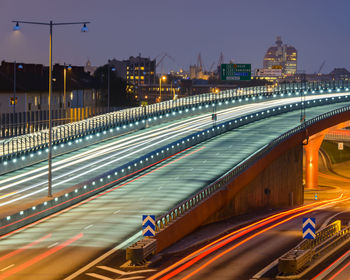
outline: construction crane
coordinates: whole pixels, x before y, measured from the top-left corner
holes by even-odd
[[[326,62],[326,60],[324,60],[319,68],[318,73],[317,71],[317,75],[319,75],[324,66]]]
[[[219,57],[218,64],[217,66],[220,67],[222,66],[220,65],[224,63],[224,56],[223,52],[221,52]]]
[[[159,61],[156,64],[156,69],[161,63],[161,74],[163,74],[163,61],[166,57],[173,61],[175,64],[175,59],[170,56],[170,55],[165,52],[164,52],[160,54],[156,57],[153,59],[155,60],[160,57]]]
[[[209,72],[211,72],[212,71],[215,64],[215,62],[213,62],[210,67],[208,71]]]
[[[201,53],[198,54],[197,63],[197,68],[198,68],[200,72],[205,71],[202,60]]]

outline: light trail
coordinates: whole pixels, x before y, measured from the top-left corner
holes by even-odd
[[[157,145],[161,142],[170,140],[175,137],[178,137],[183,134],[188,133],[188,125],[178,133],[174,134],[174,132],[164,133],[157,138],[153,138],[146,141],[147,143],[151,142],[153,143],[140,149],[136,151],[129,153],[122,157],[118,157],[114,160],[108,160],[121,154],[142,146],[144,143],[139,144],[131,147],[116,154],[112,154],[112,155],[90,163],[58,176],[53,177],[53,181],[57,180],[61,178],[68,177],[68,179],[62,181],[58,184],[53,184],[53,187],[57,187],[59,185],[67,182],[84,175],[88,174],[92,171],[100,169],[110,164],[121,160],[129,156]],[[9,204],[29,197],[37,194],[41,192],[45,192],[48,188],[44,187],[38,190],[22,196],[5,202],[0,204],[0,206],[4,206]],[[43,181],[36,184],[11,193],[12,194],[7,194],[2,198],[0,200],[13,196],[44,185],[46,186],[47,182]],[[43,174],[39,174],[33,177],[33,176],[14,183],[1,188],[6,189],[14,186],[18,186],[18,184],[30,181],[36,178],[47,174],[47,170]],[[207,125],[208,121],[204,118],[201,123],[194,121],[189,122],[186,124],[196,123],[190,128],[194,130],[200,128]],[[69,176],[72,174],[77,172],[81,170],[88,170],[88,171],[79,174],[75,176]],[[93,169],[87,167],[89,167],[105,161],[108,161],[104,164],[101,164]],[[79,161],[84,161],[88,159],[95,158],[95,154],[91,155],[93,156],[87,157]],[[116,149],[114,148],[104,151],[104,154],[110,153]],[[70,160],[70,163],[60,168],[65,168],[75,163]],[[224,120],[231,119],[233,115],[230,115],[220,120]],[[244,109],[239,107],[234,109],[241,111]],[[220,114],[224,115],[225,114],[225,110]],[[170,137],[164,138],[164,136],[170,135]],[[226,111],[230,111],[233,109],[227,109]],[[158,138],[163,138],[157,142]],[[197,118],[203,118],[202,116]],[[58,169],[54,169],[55,172]]]
[[[1,262],[9,258],[19,254],[20,253],[32,247],[33,247],[38,244],[47,239],[52,237],[52,233],[48,234],[35,241],[28,244],[22,247],[7,254],[1,257],[0,258],[0,262]]]
[[[343,202],[350,199],[349,198],[345,198],[336,202],[331,200],[323,205],[317,206],[311,209],[303,211],[276,223],[248,237],[234,245],[224,251],[213,257],[198,268],[193,271],[184,277],[180,279],[186,280],[198,273],[208,266],[212,263],[241,245],[261,234],[278,226],[287,222],[300,216],[314,211],[326,205],[330,205],[339,202]],[[184,266],[182,270],[180,268],[174,275],[170,273],[164,277],[161,278],[161,280],[169,279],[200,260],[210,253],[211,253],[224,246],[218,246],[210,250],[208,254],[206,252],[201,255],[190,261],[188,265]]]
[[[56,172],[61,169],[65,169],[74,165],[91,160],[92,162],[88,163],[76,168],[73,168],[69,171],[53,177],[53,181],[57,181],[62,178],[68,178],[53,185],[53,188],[90,173],[89,172],[78,173],[83,170],[95,171],[125,158],[129,156],[151,148],[162,143],[173,139],[187,133],[192,130],[202,129],[213,122],[209,119],[210,113],[204,115],[192,118],[191,120],[185,120],[165,127],[169,131],[164,131],[164,127],[151,132],[147,132],[143,135],[139,135],[131,136],[126,139],[120,139],[113,143],[108,144],[83,153],[84,156],[78,155],[63,160],[57,163],[57,167],[52,171]],[[225,121],[237,117],[243,113],[250,114],[262,109],[261,107],[267,109],[271,107],[282,106],[294,102],[299,101],[299,97],[276,100],[244,105],[223,110],[218,113],[220,117],[219,121]],[[6,202],[1,203],[0,207],[31,197],[47,190],[46,186],[47,182],[46,179],[40,182],[11,192],[0,197],[0,200],[6,200]],[[0,181],[0,185],[3,182],[18,179],[20,175],[23,179],[1,187],[0,190],[13,188],[18,188],[20,185],[41,177],[47,174],[46,166],[30,172],[42,172],[33,176],[28,176],[28,172],[18,175],[13,178],[8,178]],[[30,191],[38,187],[43,187],[39,189],[12,199],[9,198]],[[135,151],[121,157],[119,155],[134,149]],[[316,99],[320,96],[310,96],[308,100]],[[92,161],[96,157],[100,157],[100,159]],[[89,168],[93,165],[98,165],[97,167]],[[73,176],[74,172],[80,174]],[[119,153],[113,153],[119,149]],[[334,94],[327,96],[334,97]],[[327,94],[321,97],[326,98]],[[135,145],[132,143],[140,143]]]
[[[319,280],[323,279],[334,269],[349,255],[350,255],[350,250],[347,251],[347,252],[343,254],[343,255],[333,262],[326,268],[323,270],[313,278],[311,279],[314,280]],[[342,267],[339,271],[332,276],[329,280],[333,280],[337,276],[347,267],[350,265],[350,260],[346,265]]]
[[[58,245],[43,253],[24,263],[11,269],[0,275],[0,280],[2,280],[8,278],[13,275],[39,262],[53,254],[61,250],[80,239],[83,237],[83,233],[80,233],[75,236]]]
[[[254,223],[232,232],[222,237],[199,249],[180,260],[174,264],[166,268],[154,275],[149,277],[148,280],[153,280],[176,268],[177,267],[199,255],[201,253],[217,244],[221,244],[229,239],[229,242],[231,242],[238,238],[242,236],[242,232],[246,234],[257,228],[273,222],[286,216],[303,210],[312,207],[320,205],[319,207],[323,207],[323,206],[330,201],[321,201],[315,202],[311,204],[306,205],[279,213],[268,217]],[[333,204],[342,200],[343,194],[337,198],[330,200]]]
[[[34,222],[12,231],[4,235],[0,236],[0,240],[5,238],[25,229],[33,226],[40,223],[57,216],[97,198],[107,194],[113,191],[129,184],[141,178],[175,162],[201,150],[205,148],[203,147],[193,151],[193,152],[186,154],[177,159],[173,160],[165,165],[160,166],[156,169],[148,172],[129,181],[122,184],[106,190],[101,193],[95,195],[64,209],[50,215]],[[17,221],[11,223],[4,226],[0,226],[0,230],[1,229],[11,226],[49,211],[55,208],[71,202],[72,200],[76,200],[98,190],[106,187],[107,186],[116,184],[117,182],[134,175],[137,173],[145,170],[160,163],[187,151],[194,147],[191,147],[184,150],[166,158],[158,162],[154,163],[150,165],[123,177],[96,188],[78,196],[41,211],[33,214]]]

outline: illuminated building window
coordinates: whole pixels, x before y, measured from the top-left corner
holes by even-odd
[[[141,80],[144,80],[144,76],[141,76]]]
[[[130,79],[133,80],[134,78],[134,76],[130,76]]]
[[[140,70],[144,70],[144,69],[143,65],[141,68],[140,66]]]
[[[135,76],[135,79],[139,79],[139,76]]]

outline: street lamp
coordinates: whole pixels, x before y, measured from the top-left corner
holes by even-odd
[[[108,100],[107,102],[108,106],[107,104],[108,110],[108,114],[110,111],[110,71],[114,72],[115,70],[116,72],[116,68],[111,66],[110,61],[109,59],[108,62],[108,74],[107,72],[108,80]]]
[[[67,86],[66,79],[66,74],[68,68],[69,72],[72,68],[71,65],[69,65],[67,66],[64,62],[64,95],[63,100],[64,106],[63,106],[66,111],[66,90]],[[66,112],[65,113],[66,115]]]
[[[11,21],[16,23],[13,29],[15,31],[21,30],[20,29],[19,23],[36,25],[40,25],[49,26],[50,33],[49,42],[49,95],[48,99],[49,109],[49,130],[48,153],[48,197],[52,197],[52,130],[51,109],[51,105],[52,85],[52,36],[53,26],[83,24],[83,26],[81,29],[82,32],[87,32],[88,30],[86,25],[90,23],[86,21],[84,22],[68,22],[54,23],[53,21],[47,22],[42,22],[20,21]]]
[[[159,91],[160,93],[159,98],[159,102],[161,102],[161,87],[162,79],[165,83],[166,79],[166,75],[165,77],[164,75],[160,77],[159,80],[160,87]]]

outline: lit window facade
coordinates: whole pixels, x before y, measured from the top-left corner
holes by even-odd
[[[263,64],[263,68],[268,69],[276,69],[281,68],[284,76],[288,76],[296,74],[297,70],[297,50],[293,46],[283,45],[282,41],[279,35],[276,40],[276,46],[270,47],[265,54]]]

